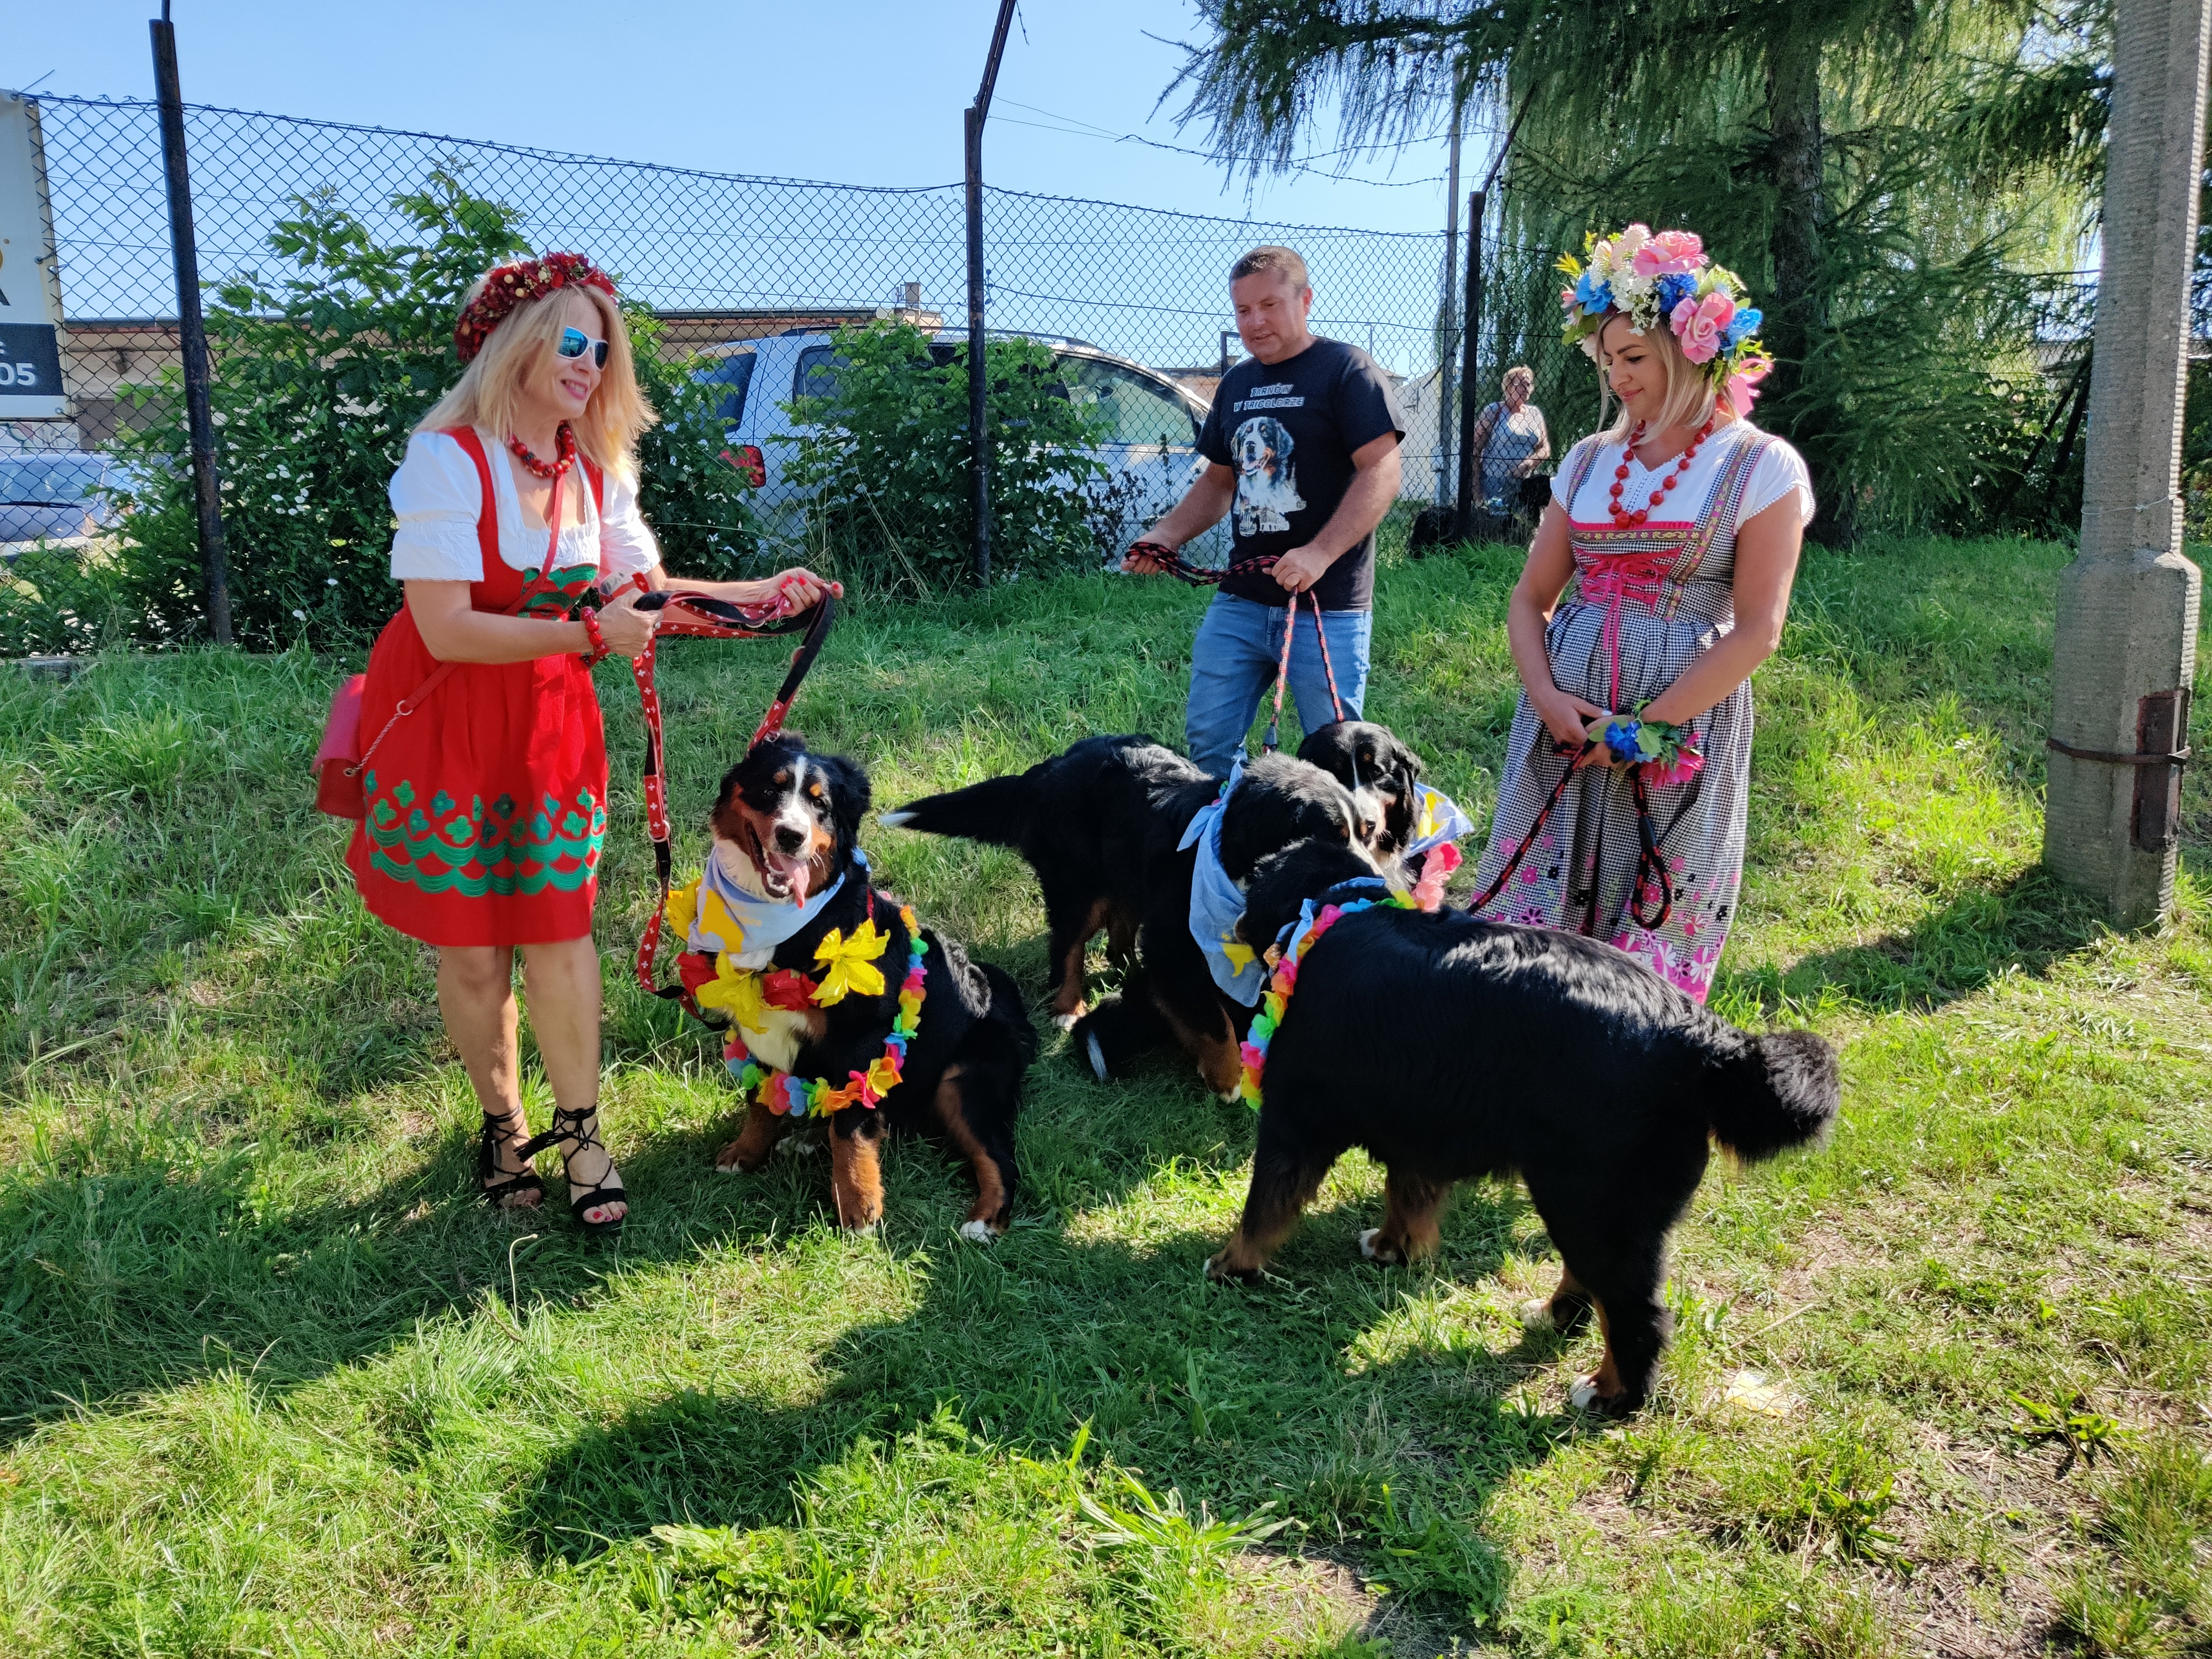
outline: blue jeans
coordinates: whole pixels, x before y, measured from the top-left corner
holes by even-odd
[[[1194,637],[1186,726],[1187,748],[1191,757],[1213,776],[1225,776],[1242,746],[1262,699],[1270,697],[1280,661],[1288,606],[1272,606],[1218,592],[1211,602]],[[1361,718],[1369,667],[1372,613],[1368,611],[1332,611],[1321,613],[1344,719]],[[1334,719],[1310,603],[1301,603],[1292,641],[1288,679],[1303,736]]]

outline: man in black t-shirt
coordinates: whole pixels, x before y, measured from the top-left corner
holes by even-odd
[[[1374,532],[1399,494],[1403,420],[1389,377],[1357,347],[1312,335],[1306,324],[1314,295],[1303,258],[1288,247],[1260,246],[1234,265],[1230,280],[1239,335],[1250,355],[1222,379],[1198,447],[1210,464],[1180,503],[1141,538],[1174,550],[1231,514],[1234,562],[1275,555],[1273,569],[1224,580],[1194,638],[1185,734],[1190,756],[1215,776],[1225,775],[1280,665],[1285,629],[1295,618],[1288,680],[1305,732],[1334,719],[1327,670],[1332,668],[1344,718],[1361,715],[1368,669],[1373,580]],[[1133,572],[1158,569],[1142,553],[1131,552],[1122,567]],[[1326,662],[1316,630],[1316,603],[1327,641]]]

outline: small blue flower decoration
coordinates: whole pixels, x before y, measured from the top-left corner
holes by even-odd
[[[1762,313],[1756,307],[1739,307],[1723,335],[1724,348],[1732,349],[1744,340],[1756,334],[1763,320]]]
[[[1575,290],[1577,303],[1586,314],[1595,314],[1611,308],[1613,299],[1609,283],[1601,280],[1593,270],[1585,270],[1578,276]]]
[[[1660,313],[1662,317],[1670,314],[1680,300],[1694,297],[1697,290],[1697,277],[1688,274],[1676,272],[1662,275],[1656,279],[1656,287]]]
[[[1641,722],[1632,719],[1610,722],[1605,729],[1605,741],[1608,749],[1623,763],[1632,763],[1641,759],[1640,744]]]

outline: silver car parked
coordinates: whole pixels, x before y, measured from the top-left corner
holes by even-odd
[[[1119,521],[1109,528],[1115,560],[1125,544],[1176,504],[1206,465],[1195,447],[1206,408],[1174,381],[1145,367],[1077,340],[1037,336],[1051,349],[1071,398],[1099,417],[1104,435],[1093,452],[1108,474],[1093,494],[1100,514]],[[784,407],[797,398],[835,395],[841,366],[830,333],[798,329],[784,334],[708,349],[719,361],[699,377],[721,392],[716,411],[730,446],[730,459],[755,480],[754,507],[771,538],[795,543],[803,539],[809,498],[784,476],[803,428]],[[933,338],[930,353],[939,363],[952,362],[965,346],[965,336],[945,331]],[[1218,528],[1188,550],[1194,560],[1217,562],[1225,548]]]

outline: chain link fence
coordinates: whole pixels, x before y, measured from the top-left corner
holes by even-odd
[[[351,212],[379,241],[408,242],[415,231],[393,200],[443,171],[470,191],[514,209],[534,246],[582,250],[621,276],[624,294],[659,315],[662,354],[694,354],[888,316],[964,338],[966,283],[963,192],[958,185],[882,189],[714,173],[203,106],[185,112],[199,267],[208,295],[245,273],[281,285],[289,266],[270,238],[305,200]],[[1229,265],[1252,246],[1275,241],[1298,248],[1314,273],[1316,331],[1362,346],[1400,380],[1408,418],[1405,492],[1424,502],[1449,497],[1449,422],[1438,440],[1443,377],[1455,375],[1460,346],[1446,295],[1445,235],[1384,233],[1181,213],[987,188],[984,210],[989,326],[1080,343],[1179,386],[1201,406],[1238,350],[1225,286]],[[144,100],[42,96],[38,105],[64,301],[63,362],[69,418],[0,426],[1,538],[15,586],[62,592],[107,535],[98,486],[124,483],[112,458],[118,436],[161,410],[144,392],[179,364],[171,247],[156,105]],[[755,389],[780,402],[804,389],[797,383]],[[15,652],[53,641],[0,638]]]
[[[785,337],[890,316],[964,339],[966,274],[961,187],[881,188],[723,173],[194,106],[185,112],[199,264],[207,293],[248,272],[281,286],[290,264],[270,236],[307,202],[350,212],[374,240],[404,244],[417,233],[394,200],[441,173],[514,211],[532,246],[582,250],[621,276],[625,294],[657,313],[663,356],[750,354],[775,368],[747,394],[757,410],[811,390],[808,359]],[[1398,380],[1407,422],[1403,489],[1410,507],[1455,500],[1465,276],[1443,234],[1398,234],[1221,217],[987,188],[984,215],[990,327],[1087,343],[1156,392],[1170,381],[1201,408],[1238,350],[1225,288],[1229,265],[1251,246],[1277,241],[1299,249],[1314,276],[1316,331],[1362,346]],[[113,554],[113,526],[101,491],[132,482],[114,453],[132,428],[163,416],[163,377],[179,365],[173,279],[157,107],[148,100],[43,96],[38,106],[64,300],[64,421],[0,423],[0,550],[11,577],[0,601],[0,655],[92,643],[75,586]],[[1504,371],[1527,365],[1551,452],[1532,469],[1539,481],[1599,416],[1596,376],[1584,357],[1559,342],[1555,252],[1492,241],[1486,250],[1469,397],[1478,415],[1498,399]],[[2053,281],[2024,377],[2061,408],[2023,485],[2052,491],[2079,448],[2066,434],[2066,399],[2088,330],[2093,284]],[[1521,534],[1542,488],[1481,466],[1478,456],[1475,532]],[[1165,508],[1156,498],[1121,501],[1126,520]],[[1188,462],[1160,469],[1163,481],[1187,479]]]

